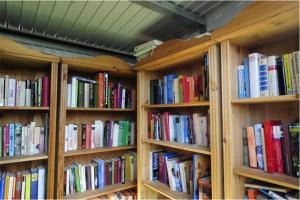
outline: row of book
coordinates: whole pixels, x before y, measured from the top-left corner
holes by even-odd
[[[299,50],[291,53],[285,54],[281,56],[268,56],[258,53],[253,53],[248,55],[248,58],[245,58],[243,65],[239,65],[237,69],[238,91],[238,96],[240,99],[247,98],[253,98],[270,96],[289,95],[295,94],[300,92],[299,81]]]
[[[17,172],[2,171],[0,178],[0,199],[46,199],[47,171],[44,166],[36,166],[38,167],[33,167],[29,170],[15,171]]]
[[[209,114],[194,113],[189,115],[180,115],[167,112],[158,113],[148,112],[148,139],[155,139],[164,141],[168,141],[181,143],[188,144],[194,144],[199,145],[205,147],[209,147],[209,141],[210,137],[209,130]]]
[[[12,157],[16,156],[25,155],[42,154],[47,153],[48,145],[48,112],[46,115],[46,120],[45,126],[37,126],[34,121],[26,125],[22,125],[22,124],[18,122],[14,123],[9,123],[4,125],[0,125],[0,158],[7,157]]]
[[[210,174],[210,161],[209,157],[197,154],[195,154],[191,157],[184,157],[183,155],[173,152],[168,152],[160,150],[149,151],[149,181],[159,181],[165,184],[169,184],[171,190],[179,192],[187,193],[194,197],[194,199],[199,199],[199,197],[205,197],[203,196],[211,197],[211,193],[205,193],[211,191]]]
[[[244,185],[245,185],[246,190],[244,199],[248,200],[262,199],[260,200],[267,199],[281,199],[281,200],[285,199],[290,200],[294,200],[299,199],[299,191],[295,190],[292,190],[288,188],[265,182],[250,179],[246,181]]]
[[[90,199],[88,200],[133,200],[137,199],[137,192],[135,190],[131,189],[132,190],[128,190],[112,193],[105,195],[97,197]]]
[[[45,76],[38,78],[35,80],[18,80],[14,78],[10,78],[7,74],[5,77],[0,77],[0,106],[24,106],[28,107],[30,106],[45,107],[49,107],[49,93],[50,95],[49,86],[49,77]]]
[[[209,96],[208,89],[208,65],[207,56],[205,56],[205,64],[201,66],[200,71],[201,69],[201,75],[188,76],[184,75],[178,75],[172,74],[164,76],[162,79],[158,79],[150,80],[150,104],[166,104],[183,103],[196,102],[204,100],[208,100]]]
[[[109,74],[105,72],[103,73],[99,73],[95,76],[97,81],[90,79],[78,76],[72,76],[68,79],[67,90],[67,106],[70,107],[101,108],[123,108],[121,109],[130,108],[135,108],[135,99],[136,97],[135,90],[133,89],[126,88],[120,83],[115,84],[109,81]]]
[[[115,121],[111,120],[103,121],[99,120],[95,120],[95,124],[69,124],[65,126],[65,152],[74,150],[95,148],[112,147],[131,145],[134,145],[136,140],[135,133],[136,132],[135,123],[127,120],[123,120]]]
[[[91,163],[86,164],[82,164],[76,163],[66,166],[64,170],[64,196],[77,192],[83,192],[89,190],[102,189],[106,186],[116,184],[125,184],[126,181],[132,181],[136,180],[136,173],[137,169],[136,167],[137,163],[136,156],[136,152],[128,151],[123,154],[122,156],[106,160],[96,158],[91,161]]]
[[[300,126],[299,122],[291,123],[282,123],[278,120],[266,120],[262,123],[258,123],[243,129],[242,135],[243,139],[243,164],[250,167],[255,168],[261,169],[267,172],[272,173],[276,172],[279,173],[284,173],[288,175],[299,177],[299,148],[300,130]]]

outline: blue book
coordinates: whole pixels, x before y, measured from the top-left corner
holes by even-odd
[[[38,172],[37,168],[31,168],[31,183],[30,198],[33,199],[38,199]]]
[[[105,161],[101,159],[97,159],[99,162],[98,174],[99,178],[98,182],[99,188],[99,189],[103,189],[105,185]]]
[[[14,123],[10,123],[9,126],[9,156],[12,157],[14,156],[14,139],[15,141],[14,136],[15,136],[14,132],[15,128],[14,127]]]
[[[4,195],[5,183],[6,174],[4,171],[1,176],[0,189],[0,199],[4,199]]]
[[[168,98],[167,95],[168,97],[168,93],[167,90],[168,92],[167,81],[167,76],[164,76],[163,79],[163,103],[166,104],[168,103]]]
[[[245,98],[250,98],[250,87],[249,72],[249,62],[248,58],[245,58],[244,61],[244,72],[245,88]]]
[[[168,102],[166,103],[171,104],[175,103],[174,102],[173,91],[173,79],[177,78],[176,77],[176,75],[171,74],[167,76],[167,96]]]
[[[187,117],[185,114],[183,117],[183,131],[184,129],[183,136],[183,143],[188,143],[189,141],[188,130],[188,126]]]
[[[244,70],[244,65],[239,65],[237,71],[238,88],[238,98],[241,99],[245,98],[245,85]]]
[[[263,58],[259,59],[259,81],[260,91],[260,95],[261,97],[265,96],[269,96],[269,92],[268,79],[268,73],[267,58]]]
[[[262,124],[254,124],[254,133],[255,137],[256,151],[258,167],[260,169],[264,169],[263,155],[262,144],[261,134]]]

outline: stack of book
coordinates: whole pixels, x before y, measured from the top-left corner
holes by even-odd
[[[155,139],[164,141],[168,141],[181,143],[188,144],[194,144],[199,145],[205,147],[209,147],[209,141],[210,137],[209,130],[209,114],[194,113],[189,115],[184,115],[172,114],[168,112],[158,113],[148,112],[148,139]]]
[[[0,181],[0,199],[46,199],[46,187],[47,183],[46,174],[46,168],[42,166],[36,166],[38,167],[33,167],[29,170],[18,171],[14,172],[4,171],[1,172]]]
[[[50,95],[49,86],[49,76],[40,77],[35,80],[17,80],[6,75],[5,77],[0,77],[0,106],[25,106],[30,107],[28,106],[49,107],[49,93]]]
[[[192,158],[188,157],[186,159],[183,155],[173,152],[167,152],[160,150],[149,151],[149,181],[159,181],[165,184],[169,184],[171,190],[179,192],[187,193],[194,196],[194,199],[199,199],[199,192],[201,189],[201,197],[205,195],[211,197],[211,193],[207,194],[205,192],[209,191],[207,184],[211,186],[210,179],[210,161],[209,157],[197,154],[194,154]]]
[[[123,156],[106,160],[96,158],[92,160],[90,164],[82,164],[76,163],[66,166],[64,172],[64,195],[66,196],[72,193],[79,192],[83,192],[89,190],[102,189],[106,186],[116,184],[123,184],[127,181],[132,181],[136,180],[136,170],[137,172],[136,163],[136,152],[129,151],[125,153],[124,152]]]
[[[90,199],[88,200],[133,200],[137,199],[137,192],[134,190],[126,190],[124,191],[112,193],[98,197]]]
[[[135,145],[135,123],[127,120],[118,120],[120,121],[106,120],[108,121],[95,120],[95,124],[70,124],[66,125],[65,130],[65,152],[80,149],[100,148],[107,147],[113,147],[131,145]]]
[[[205,56],[205,63],[201,67],[201,75],[195,75],[191,76],[170,74],[165,76],[161,79],[150,80],[150,104],[165,104],[184,103],[197,102],[205,100],[208,100],[209,96],[208,83],[208,65],[207,56]]]
[[[293,123],[287,123],[283,124],[277,120],[266,120],[262,123],[256,124],[243,129],[242,135],[243,139],[243,163],[245,166],[249,166],[253,168],[257,168],[265,171],[269,173],[284,173],[288,175],[299,177],[299,146],[300,130],[300,126],[299,122]]]
[[[251,179],[246,181],[245,186],[246,190],[245,199],[292,199],[299,199],[299,191],[295,190],[292,190],[288,188],[283,187],[269,183],[253,180]]]
[[[109,81],[109,74],[105,72],[103,73],[99,73],[95,76],[97,81],[78,76],[71,76],[68,81],[67,88],[67,107],[76,107],[95,108],[99,107],[100,108],[120,108],[122,109],[129,108],[133,109],[135,106],[135,90],[126,88],[120,83],[115,84]]]
[[[15,122],[9,123],[4,125],[0,125],[0,158],[8,157],[12,157],[16,156],[25,155],[42,154],[47,153],[48,143],[48,113],[46,113],[46,120],[45,126],[36,126],[36,122],[32,122],[27,125],[22,125],[21,123]]]
[[[158,40],[153,40],[148,42],[147,42],[143,44],[139,45],[134,48],[134,56],[137,57],[138,61],[139,61],[144,58],[152,55],[153,50],[158,46],[161,44],[162,44],[162,42]]]
[[[248,58],[245,58],[243,65],[238,66],[237,71],[238,92],[238,96],[240,99],[247,98],[253,98],[271,96],[300,94],[299,79],[299,50],[291,53],[285,54],[281,56],[268,56],[258,53],[253,53],[248,55]]]

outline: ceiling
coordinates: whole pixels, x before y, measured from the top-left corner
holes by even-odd
[[[120,1],[0,1],[0,28],[38,36],[54,40],[58,40],[75,44],[131,55],[134,46],[148,41],[154,39],[158,39],[164,41],[176,38],[187,38],[213,29],[225,22],[211,22],[207,25],[209,18],[216,20],[214,14],[218,12],[228,12],[227,8],[231,8],[239,2],[223,1],[125,1]],[[229,15],[235,13],[243,8],[244,4],[238,9],[231,9]]]

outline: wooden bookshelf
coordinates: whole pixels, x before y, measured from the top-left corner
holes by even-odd
[[[243,166],[243,152],[242,127],[250,126],[255,123],[259,123],[267,119],[277,119],[282,121],[282,123],[289,122],[299,119],[299,99],[294,95],[290,95],[270,97],[242,99],[238,99],[237,84],[237,66],[242,64],[244,58],[248,57],[249,53],[259,52],[269,56],[274,55],[280,55],[299,50],[299,2],[291,2],[287,4],[282,2],[274,2],[270,3],[264,2],[257,2],[244,11],[234,20],[227,26],[232,28],[232,30],[221,36],[221,31],[216,31],[213,35],[217,41],[221,42],[222,84],[222,104],[223,124],[224,178],[226,185],[224,183],[225,199],[243,199],[245,192],[244,184],[247,178],[252,178],[286,187],[293,189],[299,189],[299,184],[298,179],[291,176],[267,173],[262,170],[254,169]],[[250,13],[257,13],[259,9],[266,6],[270,8],[270,13],[261,15],[265,18],[255,17]]]
[[[67,199],[89,199],[94,198],[112,193],[118,192],[130,189],[136,188],[137,185],[136,182],[127,182],[124,184],[116,184],[104,187],[103,189],[99,190],[91,190],[79,193],[73,193],[63,198]]]
[[[44,117],[46,112],[48,112],[49,116],[48,154],[27,155],[0,158],[0,167],[11,172],[18,170],[30,169],[30,167],[35,167],[41,164],[47,168],[47,190],[46,199],[53,199],[54,189],[55,154],[56,126],[56,115],[57,95],[56,91],[57,85],[57,77],[59,57],[44,54],[34,50],[25,47],[5,37],[0,37],[0,66],[1,64],[0,73],[0,77],[7,75],[12,78],[20,80],[28,80],[26,79],[34,80],[45,75],[49,76],[50,80],[49,84],[50,100],[49,107],[0,107],[0,124],[2,125],[11,122],[19,122],[23,125],[33,121],[35,121],[38,126],[44,125]]]
[[[65,125],[70,123],[77,124],[86,124],[94,123],[95,120],[129,120],[136,121],[136,109],[118,109],[96,108],[68,107],[66,106],[67,98],[67,92],[66,90],[68,77],[75,75],[95,80],[95,75],[100,72],[109,72],[109,80],[113,82],[119,82],[126,87],[136,89],[136,72],[124,61],[114,57],[108,56],[96,56],[98,57],[86,58],[62,58],[59,73],[59,113],[58,117],[59,123],[57,128],[58,140],[58,152],[56,157],[57,169],[57,188],[55,194],[58,199],[66,198],[70,199],[81,198],[79,199],[91,198],[103,195],[109,193],[136,187],[136,183],[128,182],[130,183],[108,186],[101,190],[88,191],[81,193],[77,193],[64,196],[64,168],[70,164],[75,163],[90,163],[93,158],[109,159],[120,156],[127,150],[135,150],[137,146],[133,145],[105,148],[82,149],[66,152],[64,152]]]
[[[142,60],[136,67],[138,71],[137,83],[138,99],[137,103],[138,145],[138,199],[166,198],[175,199],[189,199],[192,197],[185,193],[170,191],[169,186],[158,182],[149,182],[149,151],[157,149],[161,149],[178,152],[189,155],[196,154],[201,154],[210,158],[212,182],[212,199],[218,199],[223,197],[222,155],[221,136],[221,104],[220,77],[219,46],[215,44],[210,38],[205,37],[201,38],[188,40],[175,40],[167,42],[163,44],[153,51],[153,55]],[[210,138],[211,143],[209,148],[186,144],[148,139],[148,127],[147,120],[148,112],[162,112],[166,111],[180,113],[207,112],[209,108],[210,116]],[[200,75],[200,65],[204,62],[204,54],[208,54],[209,62],[209,100],[197,102],[172,104],[160,104],[150,105],[150,80],[160,78],[167,74]]]

